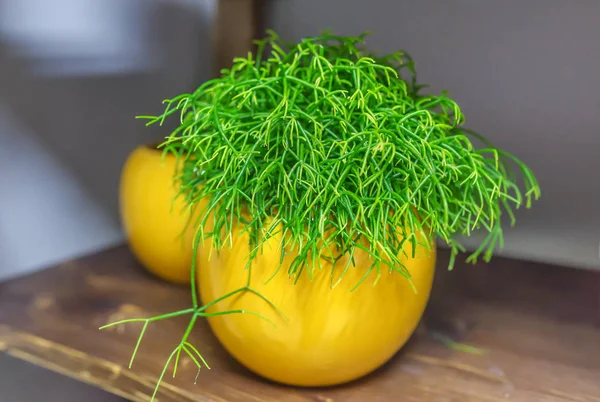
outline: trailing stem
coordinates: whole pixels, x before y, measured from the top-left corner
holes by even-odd
[[[147,329],[150,323],[176,317],[187,315],[192,315],[180,341],[170,354],[165,363],[158,379],[152,395],[151,402],[154,400],[166,373],[173,359],[174,359],[173,374],[173,379],[176,375],[180,357],[182,352],[186,354],[194,363],[198,369],[198,373],[194,382],[195,383],[202,367],[210,369],[209,365],[196,347],[189,342],[189,337],[199,317],[210,317],[234,314],[248,314],[253,315],[268,322],[274,326],[276,326],[274,322],[263,316],[257,313],[240,309],[215,312],[207,312],[208,308],[232,297],[248,292],[253,294],[262,299],[270,306],[276,310],[283,318],[287,319],[283,313],[272,301],[250,286],[250,281],[251,271],[248,271],[248,284],[224,295],[202,306],[198,306],[174,312],[158,315],[148,318],[138,318],[126,319],[113,322],[100,327],[101,330],[123,324],[141,322],[143,325],[134,348],[129,364],[129,368],[131,369],[141,343]],[[191,283],[192,295],[196,295],[195,274],[195,269],[191,269]],[[193,249],[197,250],[197,246]]]

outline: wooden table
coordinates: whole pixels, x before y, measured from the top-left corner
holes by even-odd
[[[297,389],[269,383],[253,375],[238,364],[222,349],[204,322],[197,326],[191,341],[201,349],[213,370],[201,371],[195,386],[196,368],[183,358],[176,380],[168,376],[158,392],[158,401],[212,401],[216,402],[277,401],[303,402],[374,401],[600,401],[600,273],[501,259],[472,267],[460,262],[453,272],[445,272],[446,255],[442,252],[434,289],[427,313],[420,328],[406,347],[384,367],[366,378],[347,385],[328,389]],[[189,289],[163,283],[147,274],[135,261],[127,248],[122,246],[0,284],[0,351],[87,383],[134,401],[148,401],[165,360],[180,338],[184,322],[176,319],[154,323],[149,327],[132,370],[126,368],[142,324],[130,324],[99,332],[98,326],[122,318],[142,317],[189,307]],[[460,345],[449,343],[448,339],[477,348],[474,352]]]

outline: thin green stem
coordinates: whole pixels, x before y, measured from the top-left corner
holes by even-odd
[[[142,322],[152,322],[160,320],[172,318],[183,315],[190,314],[197,310],[193,308],[182,310],[170,313],[160,315],[148,318],[138,318],[126,319],[113,322],[99,327],[100,330],[127,323]]]
[[[228,293],[227,294],[216,299],[201,307],[196,310],[196,314],[197,314],[204,311],[208,308],[220,302],[237,294],[246,290],[247,290],[247,287],[244,287],[237,289]]]
[[[184,334],[181,342],[182,343],[186,342],[190,334],[193,329],[199,315],[198,310],[192,317]]]
[[[197,355],[197,356],[202,362],[207,369],[211,369],[207,362],[206,361],[199,351],[193,345],[188,342],[184,342],[184,345],[187,347]]]
[[[265,321],[277,328],[276,324],[271,320],[267,318],[260,314],[253,312],[241,309],[237,309],[239,310],[231,310],[219,312],[209,313],[201,313],[198,315],[205,317],[221,316],[225,315],[236,314],[247,314],[255,316]]]
[[[252,288],[248,286],[247,285],[246,290],[254,294],[262,299],[276,311],[284,320],[289,321],[288,317],[285,314],[277,305],[268,298],[261,293]]]
[[[165,374],[172,359],[174,355],[178,352],[179,348],[179,347],[174,350],[173,351],[168,358],[163,368],[155,386],[153,393],[151,397],[151,402],[153,402],[155,399]]]
[[[207,362],[197,348],[192,345],[188,340],[196,324],[199,317],[215,317],[236,314],[247,314],[255,316],[268,322],[276,328],[275,323],[262,315],[257,313],[241,309],[220,311],[216,312],[206,312],[207,308],[234,296],[238,295],[246,291],[259,297],[278,312],[281,316],[285,317],[282,311],[266,297],[259,292],[247,286],[245,286],[228,293],[203,306],[188,309],[166,314],[163,314],[148,318],[138,318],[122,320],[105,325],[100,328],[106,328],[121,324],[135,322],[144,322],[142,329],[135,346],[130,361],[129,368],[131,368],[143,337],[149,324],[153,322],[169,318],[173,318],[192,313],[190,320],[178,345],[172,352],[168,358],[159,377],[150,402],[153,402],[169,365],[175,356],[175,358],[172,377],[176,376],[180,360],[181,351],[185,352],[200,370],[203,364],[207,369],[211,369]]]
[[[179,361],[181,353],[182,348],[177,348],[176,358],[175,361],[173,369],[173,378],[177,377],[176,376],[177,369],[179,364]]]
[[[192,304],[194,309],[198,308],[198,300],[196,291],[197,287],[196,282],[196,269],[198,249],[199,244],[201,240],[196,231],[196,235],[194,239],[193,248],[193,257],[191,262],[190,277]]]
[[[181,347],[195,364],[196,364],[199,370],[201,367],[201,365],[192,352],[186,345],[187,344],[183,344]]]
[[[136,355],[142,340],[143,336],[144,335],[150,321],[146,321],[144,324],[137,341],[129,363],[129,369],[131,369]]]

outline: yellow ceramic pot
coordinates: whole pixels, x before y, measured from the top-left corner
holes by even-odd
[[[176,198],[177,189],[173,180],[176,166],[176,157],[170,154],[162,158],[162,152],[151,146],[140,146],[130,154],[122,170],[120,185],[120,212],[123,228],[131,250],[144,267],[157,276],[167,281],[177,283],[189,283],[192,257],[192,246],[193,230],[192,226],[183,233],[189,215],[181,197]]]
[[[417,326],[427,303],[433,279],[436,253],[434,244],[430,251],[421,246],[417,251],[415,258],[404,258],[404,263],[411,273],[416,293],[405,278],[396,273],[383,272],[378,282],[374,285],[375,272],[353,292],[349,291],[361,279],[372,262],[364,251],[357,251],[355,255],[356,267],[350,268],[337,287],[330,288],[331,263],[322,258],[322,272],[315,274],[312,282],[304,272],[295,285],[286,272],[293,256],[287,255],[278,274],[267,283],[280,262],[280,238],[274,237],[265,245],[263,253],[256,256],[251,269],[250,285],[276,305],[285,314],[285,318],[262,298],[251,292],[245,291],[237,296],[223,300],[208,309],[211,313],[238,310],[259,314],[273,322],[276,326],[254,315],[241,313],[208,317],[209,324],[217,337],[230,354],[250,370],[273,381],[298,386],[323,386],[339,384],[359,378],[378,368],[391,358],[406,342]],[[214,251],[209,255],[209,247],[199,250],[198,278],[201,300],[205,304],[246,285],[248,276],[244,269],[249,251],[248,234],[237,231],[231,248],[226,247],[218,254]]]

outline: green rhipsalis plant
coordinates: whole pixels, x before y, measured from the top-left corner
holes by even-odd
[[[486,262],[502,238],[501,215],[505,212],[514,224],[513,210],[539,196],[540,191],[533,172],[513,155],[494,147],[482,137],[463,127],[464,117],[457,103],[446,95],[425,95],[417,81],[413,62],[404,51],[377,57],[360,48],[365,36],[345,37],[328,34],[314,38],[307,38],[297,44],[282,44],[275,33],[270,32],[270,37],[258,42],[258,54],[236,59],[232,68],[200,86],[196,91],[167,100],[167,108],[162,115],[149,117],[151,124],[163,121],[167,116],[177,113],[182,122],[163,144],[165,151],[175,153],[181,160],[179,181],[190,205],[205,197],[212,201],[196,225],[204,237],[213,235],[217,249],[226,244],[234,221],[240,220],[245,209],[252,218],[247,223],[255,251],[270,234],[264,219],[273,218],[270,228],[280,223],[290,239],[288,246],[298,251],[298,257],[290,269],[291,275],[306,265],[306,257],[316,247],[329,248],[332,243],[344,254],[360,246],[358,239],[367,239],[377,270],[384,263],[406,275],[396,257],[404,241],[416,241],[416,233],[422,232],[446,242],[454,256],[464,249],[457,238],[482,228],[490,234],[469,259],[474,262],[482,252]],[[523,195],[511,170],[515,164],[524,178],[525,190]],[[210,212],[216,221],[214,233],[202,233]],[[405,236],[394,229],[407,226],[412,234]],[[482,149],[473,145],[472,138],[482,141]]]
[[[481,229],[488,235],[468,260],[489,260],[497,245],[502,245],[502,215],[515,222],[514,210],[540,196],[540,189],[532,171],[513,155],[492,145],[482,136],[464,127],[464,117],[458,104],[445,93],[435,95],[422,93],[425,86],[418,83],[413,62],[405,51],[376,56],[363,48],[365,36],[338,36],[328,33],[286,44],[272,31],[265,39],[258,41],[257,52],[235,60],[233,66],[191,92],[166,100],[166,108],[160,116],[145,116],[149,124],[162,123],[168,116],[177,115],[181,122],[162,144],[163,152],[175,154],[180,162],[175,180],[191,209],[202,199],[209,202],[191,223],[197,230],[197,242],[210,237],[217,250],[230,245],[234,226],[241,224],[251,235],[247,269],[263,245],[276,231],[283,232],[281,253],[292,252],[296,259],[286,268],[295,278],[304,269],[311,277],[319,267],[318,259],[327,254],[332,261],[361,249],[369,253],[373,263],[363,279],[372,271],[393,270],[411,280],[400,258],[406,241],[414,252],[419,239],[438,239],[451,249],[450,269],[458,252],[466,251],[459,239]],[[205,311],[198,305],[192,268],[193,313]],[[341,266],[338,283],[349,266]],[[241,266],[239,275],[249,275]],[[209,223],[215,230],[205,230]]]

